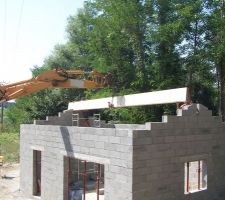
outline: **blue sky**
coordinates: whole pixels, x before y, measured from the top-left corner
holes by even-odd
[[[82,7],[84,0],[0,0],[0,82],[10,83],[31,78],[30,68],[31,68],[35,65],[42,65],[44,58],[50,55],[55,45],[61,43],[65,43],[66,39],[66,34],[65,30],[67,22],[67,18],[71,15],[76,14],[78,9]]]

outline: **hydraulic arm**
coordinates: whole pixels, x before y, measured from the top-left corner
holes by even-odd
[[[50,70],[43,73],[38,76],[25,81],[17,82],[12,84],[0,85],[0,103],[3,102],[21,97],[25,96],[29,94],[37,92],[43,89],[50,88],[83,88],[88,89],[101,88],[108,84],[108,78],[104,75],[95,71],[88,72],[80,70],[68,70],[57,69],[53,70]]]

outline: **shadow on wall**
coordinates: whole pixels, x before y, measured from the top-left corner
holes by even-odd
[[[68,157],[69,152],[73,152],[73,149],[71,143],[70,135],[67,127],[60,127],[60,132],[62,136],[63,141]]]

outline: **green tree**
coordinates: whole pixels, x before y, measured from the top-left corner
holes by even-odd
[[[182,40],[181,41],[181,36],[183,25],[179,19],[179,16],[177,16],[176,3],[170,0],[159,0],[155,1],[154,12],[155,19],[154,20],[154,29],[152,29],[152,37],[150,38],[154,43],[155,48],[152,50],[155,52],[155,56],[153,66],[155,70],[155,77],[156,83],[155,87],[158,89],[163,89],[174,88],[184,86],[183,71],[181,65],[180,57],[179,53],[176,49],[176,45],[180,44]]]
[[[78,48],[79,55],[80,57],[81,65],[91,67],[101,72],[109,72],[109,71],[113,74],[115,79],[114,82],[117,86],[125,88],[128,87],[133,79],[134,74],[134,70],[132,66],[133,58],[133,52],[131,51],[131,47],[128,41],[128,37],[122,33],[122,28],[120,24],[111,16],[105,8],[108,4],[107,0],[102,8],[100,1],[96,2],[87,2],[84,7],[84,10],[79,13],[78,16],[72,17],[69,20],[67,31],[69,36],[69,40],[72,44]]]
[[[141,92],[181,87],[187,85],[190,89],[192,100],[202,103],[210,108],[214,108],[216,104],[216,77],[218,83],[220,115],[224,116],[224,77],[225,73],[224,58],[225,53],[224,24],[224,0],[217,1],[201,0],[132,0],[128,1],[120,0],[88,0],[76,15],[69,17],[66,31],[68,38],[67,43],[56,45],[53,51],[45,60],[42,67],[35,66],[31,71],[35,76],[47,69],[59,68],[68,69],[97,70],[101,72],[111,73],[112,79],[110,86],[99,90],[93,90],[87,91],[74,89],[64,90],[45,90],[27,97],[27,105],[17,100],[17,107],[26,111],[24,119],[43,119],[47,115],[54,115],[66,108],[68,102],[78,100],[82,97],[92,98]],[[143,107],[115,110],[106,110],[102,113],[108,120],[117,118],[125,122],[139,122],[158,119],[164,111],[174,112],[174,106],[158,106],[156,107]]]
[[[31,119],[29,110],[26,109],[29,108],[30,103],[30,99],[29,97],[26,97],[16,100],[16,104],[10,107],[5,110],[5,114],[4,118],[5,124],[5,129],[9,131],[16,132],[18,132],[20,127],[20,124],[29,123],[33,122],[32,121]]]
[[[215,77],[213,73],[214,68],[208,58],[210,57],[208,51],[206,47],[206,43],[207,23],[207,12],[205,8],[206,5],[204,1],[197,0],[188,0],[180,4],[178,11],[183,27],[182,38],[183,42],[178,45],[181,56],[182,57],[183,65],[186,75],[186,85],[188,86],[190,95],[193,102],[197,102],[202,103],[211,109],[215,110],[215,98],[212,96],[215,95],[215,90],[213,86],[215,82]]]
[[[218,99],[218,108],[220,116],[222,116],[223,121],[225,121],[225,59],[224,61],[225,55],[225,11],[224,0],[219,0],[221,1],[207,1],[207,5],[208,5],[207,9],[210,14],[208,17],[208,24],[207,41],[207,45],[209,54],[211,57],[211,61],[215,67],[216,75],[217,75]]]
[[[62,111],[67,109],[68,103],[69,102],[73,100],[76,95],[71,91],[64,89],[65,90],[55,89],[45,89],[33,94],[31,94],[22,98],[16,99],[16,104],[6,110],[5,115],[5,121],[6,127],[9,127],[11,129],[19,130],[19,125],[23,123],[32,123],[34,119],[45,119],[47,115],[48,116],[54,116],[58,114],[58,112]],[[40,67],[35,66],[32,71],[33,75],[36,76],[43,72],[43,70],[47,70],[43,67],[39,68]]]

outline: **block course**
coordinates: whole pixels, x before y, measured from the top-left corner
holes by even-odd
[[[48,117],[46,121],[37,121],[32,125],[21,125],[20,140],[21,177],[20,188],[27,196],[33,196],[33,150],[42,150],[42,165],[41,176],[42,174],[41,197],[42,200],[65,200],[65,189],[66,185],[64,172],[66,167],[65,158],[67,156],[98,162],[105,165],[105,200],[185,200],[189,199],[202,200],[225,200],[225,124],[221,122],[221,118],[211,116],[211,111],[199,104],[194,104],[191,106],[186,106],[177,111],[177,116],[162,116],[162,123],[152,123],[148,122],[141,125],[117,125],[113,128],[73,127],[71,119],[72,112],[63,113],[58,117]],[[184,192],[184,163],[202,159],[207,162],[208,172],[208,186],[207,190],[185,195]]]

